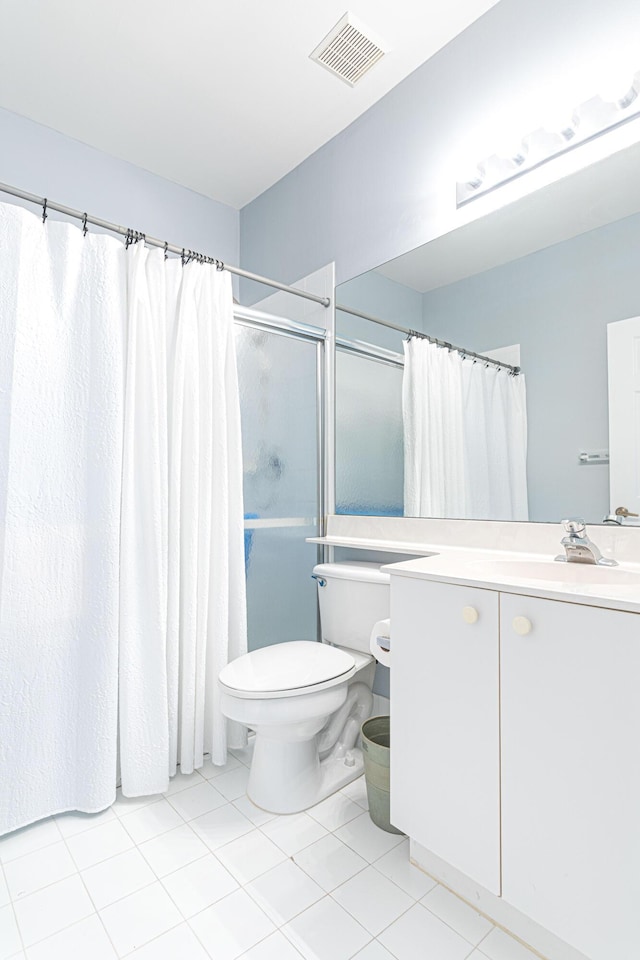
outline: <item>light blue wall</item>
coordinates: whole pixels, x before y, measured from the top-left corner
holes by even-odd
[[[111,221],[234,264],[239,263],[239,214],[236,210],[95,149],[18,115],[0,108],[0,181]],[[0,202],[9,201],[8,196],[0,194]]]
[[[349,307],[412,329],[422,329],[422,295],[416,291],[375,272],[370,272],[343,283],[336,291],[336,303]],[[402,353],[403,335],[384,327],[339,311],[336,312],[337,335],[350,339],[359,339]]]
[[[640,215],[634,215],[502,266],[424,295],[424,325],[435,335],[478,352],[514,343],[521,343],[521,363],[526,374],[529,435],[528,473],[531,520],[558,521],[565,515],[578,515],[599,523],[609,508],[607,466],[578,464],[579,451],[608,449],[607,364],[607,324],[640,314],[639,252],[640,248]]]
[[[523,104],[548,97],[575,75],[596,69],[600,58],[628,51],[640,33],[640,5],[634,0],[579,0],[502,0],[356,121],[241,211],[241,255],[243,267],[290,282],[334,259],[338,284],[428,241],[450,228],[458,159],[465,146],[489,120],[504,131],[520,132]],[[310,104],[308,122],[313,123],[313,108]]]

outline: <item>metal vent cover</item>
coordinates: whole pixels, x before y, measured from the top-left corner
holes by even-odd
[[[379,41],[373,37],[371,32],[365,27],[348,11],[309,56],[353,87],[369,69],[384,55],[385,51]]]

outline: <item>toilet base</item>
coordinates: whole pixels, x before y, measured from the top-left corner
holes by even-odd
[[[247,796],[255,806],[267,812],[278,814],[291,814],[301,812],[312,807],[362,775],[364,771],[364,762],[362,750],[357,747],[352,748],[344,757],[330,756],[319,762],[315,744],[312,757],[307,754],[306,775],[300,776],[293,785],[290,780],[286,795],[278,795],[269,786],[274,782],[269,778],[265,781],[260,778],[260,762],[254,775],[255,753],[253,759],[247,791]],[[265,763],[273,763],[272,750],[266,750]],[[287,751],[289,762],[291,758],[291,745],[289,742]],[[267,791],[262,789],[263,784],[267,786]],[[259,745],[256,737],[256,752]],[[295,746],[306,746],[306,744],[299,744]]]

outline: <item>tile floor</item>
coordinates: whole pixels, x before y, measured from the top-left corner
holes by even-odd
[[[69,814],[54,817],[0,839],[0,960],[111,960],[133,956],[137,960],[453,960],[535,960],[535,956],[409,863],[407,839],[378,830],[369,819],[363,779],[355,782],[306,813],[276,817],[256,809],[245,796],[249,751],[238,751],[224,769],[207,764],[200,773],[175,777],[166,795],[130,800],[119,797],[111,808],[96,816]]]

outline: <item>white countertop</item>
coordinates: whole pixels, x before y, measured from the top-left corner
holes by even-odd
[[[433,555],[386,565],[382,568],[391,575],[459,584],[498,591],[640,613],[640,564],[624,562],[615,567],[603,567],[587,564],[553,562],[555,554],[527,553],[424,545]],[[588,582],[601,576],[609,582]],[[534,575],[538,572],[546,573],[544,580]]]

